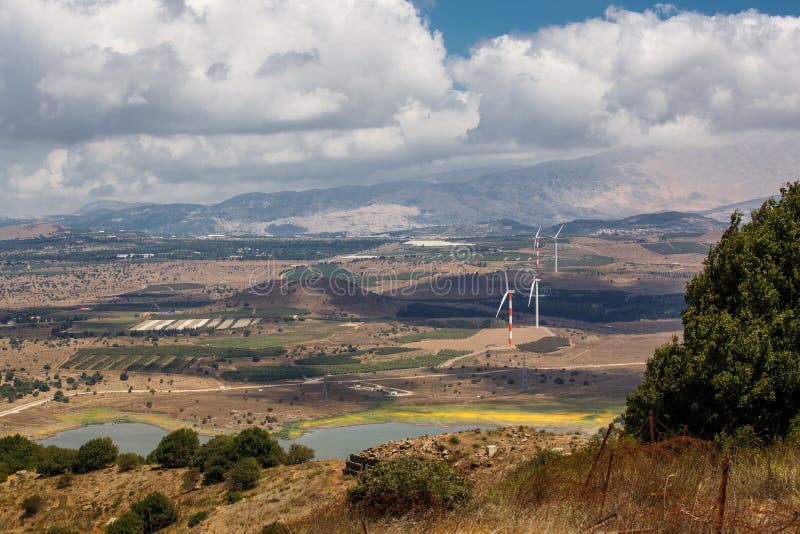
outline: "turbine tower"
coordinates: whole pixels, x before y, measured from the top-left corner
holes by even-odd
[[[535,264],[537,269],[541,268],[540,267],[540,255],[539,251],[540,247],[540,235],[541,227],[540,225],[534,238],[534,244]]]
[[[528,307],[530,307],[531,301],[535,294],[535,325],[538,330],[539,326],[539,284],[540,280],[535,274],[531,287],[529,298]]]
[[[506,299],[508,299],[508,329],[509,337],[508,339],[509,347],[513,347],[513,298],[514,290],[509,289],[509,285],[507,273],[504,272],[505,278],[505,284],[506,288],[496,315],[496,319],[501,311]]]
[[[555,266],[555,271],[557,274],[558,270],[558,239],[560,234],[564,227],[564,225],[562,225],[559,229],[557,233],[553,236],[554,244]]]

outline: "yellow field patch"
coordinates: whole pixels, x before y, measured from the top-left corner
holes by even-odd
[[[624,406],[606,405],[594,409],[584,406],[573,406],[545,403],[538,405],[534,403],[517,405],[448,405],[419,407],[391,406],[381,406],[370,410],[293,423],[287,429],[290,436],[295,437],[305,432],[316,428],[335,427],[375,423],[398,422],[425,424],[431,423],[461,425],[522,425],[540,428],[572,431],[593,432],[612,421],[622,410]]]

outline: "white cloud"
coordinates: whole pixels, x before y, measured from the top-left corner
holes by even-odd
[[[443,171],[460,166],[503,166],[625,145],[698,144],[730,143],[754,133],[794,134],[800,126],[800,19],[749,12],[711,17],[661,4],[642,14],[610,7],[603,18],[543,29],[530,35],[504,35],[475,44],[468,57],[447,57],[442,36],[429,28],[412,3],[402,0],[319,0],[267,2],[254,0],[5,0],[0,11],[0,64],[0,186],[6,187],[0,209],[64,211],[94,195],[158,201],[215,201],[240,192],[315,187]]]
[[[451,67],[455,79],[481,95],[480,126],[470,133],[475,142],[510,140],[524,146],[602,146],[664,142],[663,132],[682,132],[686,135],[670,138],[676,144],[726,133],[800,127],[800,27],[800,18],[769,16],[752,11],[731,15],[707,16],[691,12],[677,12],[673,6],[659,5],[656,10],[637,13],[609,7],[605,17],[561,27],[550,27],[531,35],[501,36],[474,46],[469,57],[453,60]]]

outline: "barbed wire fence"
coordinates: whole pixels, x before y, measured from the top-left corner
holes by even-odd
[[[613,436],[614,425],[610,424],[601,442],[592,449],[554,459],[535,471],[521,484],[517,494],[517,504],[526,508],[562,508],[570,505],[581,518],[584,532],[754,532],[761,533],[800,532],[800,507],[789,489],[782,494],[771,491],[768,480],[754,477],[752,472],[737,473],[735,461],[712,442],[692,436],[686,429],[675,433],[651,414],[645,429],[652,439],[644,444],[623,436]]]

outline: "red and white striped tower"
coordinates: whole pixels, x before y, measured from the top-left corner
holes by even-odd
[[[509,339],[509,346],[513,346],[513,307],[512,303],[514,290],[510,289],[507,273],[504,273],[505,283],[505,290],[496,314],[496,318],[498,318],[506,299],[508,299],[509,306],[508,309],[508,317]]]
[[[509,338],[508,340],[510,348],[513,344],[513,291],[509,291],[508,300],[509,298],[508,321]]]

